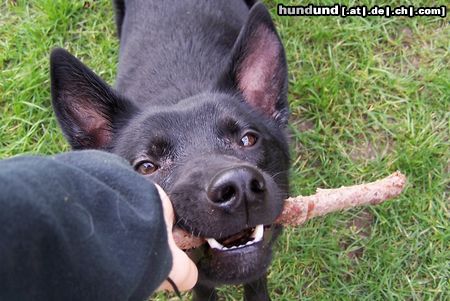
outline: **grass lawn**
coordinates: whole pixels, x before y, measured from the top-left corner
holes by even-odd
[[[276,4],[299,5],[304,1],[264,1],[270,7],[286,48],[290,71],[290,92],[292,144],[292,194],[311,194],[318,187],[328,188],[374,180],[399,169],[409,177],[407,191],[398,199],[373,208],[357,209],[312,220],[300,228],[286,230],[278,245],[277,252],[269,276],[270,291],[274,300],[450,300],[449,148],[450,88],[450,33],[449,18],[431,17],[367,17],[276,17]],[[53,47],[62,46],[81,59],[108,82],[113,84],[118,57],[118,46],[111,3],[107,1],[86,1],[56,0],[7,0],[0,3],[0,159],[26,153],[52,154],[70,149],[57,125],[50,104],[48,56]],[[224,300],[239,300],[239,289],[223,287]],[[444,1],[411,1],[416,7],[449,4]],[[157,300],[177,300],[172,296],[158,295]],[[399,5],[397,1],[385,1],[376,5]],[[310,1],[310,3],[331,5],[334,1]],[[348,6],[357,4],[353,1],[341,1]],[[375,1],[362,1],[369,6],[375,5]]]

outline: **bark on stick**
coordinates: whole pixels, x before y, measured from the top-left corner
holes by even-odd
[[[406,184],[406,176],[398,171],[389,176],[374,182],[363,184],[332,189],[317,189],[316,194],[309,196],[298,196],[285,200],[284,208],[281,214],[274,223],[281,224],[287,226],[297,226],[302,224],[314,217],[321,216],[334,212],[364,205],[375,205],[398,196],[403,190]],[[193,236],[189,233],[179,228],[175,227],[173,233],[175,241],[180,248],[185,250],[197,247],[205,243],[203,238]]]

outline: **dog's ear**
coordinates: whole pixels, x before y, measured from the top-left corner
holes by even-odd
[[[236,89],[241,92],[246,102],[266,115],[274,119],[282,125],[286,125],[288,117],[287,88],[287,66],[283,47],[269,13],[263,4],[257,3],[250,11],[249,16],[236,41],[231,54],[231,61],[226,71],[220,78],[218,84],[219,89],[223,90]]]
[[[114,130],[117,125],[116,122],[124,114],[129,113],[133,107],[129,102],[122,98],[110,87],[87,67],[76,58],[63,49],[59,48],[52,51],[50,62],[52,104],[59,123],[68,141],[74,149],[87,149],[91,148],[100,149],[106,148],[110,142]]]

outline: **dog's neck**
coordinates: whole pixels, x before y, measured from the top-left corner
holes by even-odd
[[[134,101],[160,105],[162,101],[171,104],[175,103],[179,100],[202,92],[209,89],[219,76],[218,70],[224,69],[229,59],[229,53],[247,16],[245,4],[242,0],[220,1],[200,1],[189,0],[183,1],[183,5],[176,5],[170,1],[126,1],[125,16],[122,26],[119,66],[116,87],[123,95]],[[153,85],[149,88],[149,81]]]

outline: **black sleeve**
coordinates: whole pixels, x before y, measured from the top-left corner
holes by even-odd
[[[21,157],[0,161],[0,300],[142,300],[148,297],[168,275],[172,259],[170,254],[160,198],[154,185],[133,171],[127,162],[113,155],[97,151],[78,151],[51,157]]]

